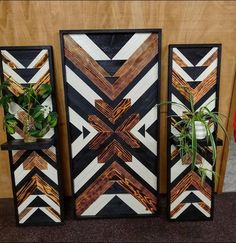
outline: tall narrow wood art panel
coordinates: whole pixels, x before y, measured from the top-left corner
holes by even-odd
[[[0,147],[9,151],[10,163],[16,215],[18,225],[39,225],[60,224],[62,221],[62,205],[61,184],[59,178],[59,169],[60,169],[58,157],[57,134],[57,129],[50,129],[46,135],[36,143],[29,144],[23,143],[23,126],[24,118],[27,113],[15,102],[10,103],[10,112],[17,118],[18,122],[16,133],[8,136],[8,142]],[[2,80],[7,80],[10,84],[8,89],[15,97],[21,94],[24,87],[31,85],[37,90],[42,85],[50,82],[53,89],[54,84],[52,58],[52,48],[47,46],[41,46],[39,47],[1,47],[1,74]],[[43,99],[41,104],[50,107],[50,109],[55,111],[54,90],[51,95]]]
[[[65,90],[68,112],[68,123],[69,141],[71,153],[71,164],[73,191],[75,199],[75,208],[77,217],[111,217],[149,215],[156,214],[158,203],[157,199],[158,183],[157,175],[158,169],[157,163],[159,158],[157,150],[158,144],[158,120],[156,104],[159,100],[159,90],[160,42],[161,34],[160,30],[126,30],[110,31],[62,31],[61,34]]]
[[[193,95],[195,111],[203,106],[207,106],[210,111],[218,111],[219,83],[219,78],[221,51],[221,45],[214,44],[212,45],[203,45],[170,45],[169,52],[169,100],[183,104],[190,109],[189,92]],[[169,106],[168,115],[174,115],[168,122],[169,141],[168,146],[168,185],[169,217],[173,220],[198,220],[211,219],[213,215],[213,204],[214,182],[211,173],[207,173],[205,183],[201,184],[201,179],[197,169],[191,170],[191,164],[183,164],[180,156],[180,152],[179,148],[172,138],[177,135],[182,127],[176,124],[181,118],[184,111],[180,106],[173,104]],[[201,160],[205,168],[211,170],[213,166],[211,147],[207,146],[207,143],[199,141],[199,146],[202,148],[198,150],[198,156]],[[215,127],[214,135],[217,132]],[[200,163],[195,166],[199,167]]]

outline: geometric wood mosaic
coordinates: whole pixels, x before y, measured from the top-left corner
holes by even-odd
[[[76,216],[81,218],[88,217],[114,217],[152,215],[156,213],[158,205],[157,193],[159,188],[158,181],[158,167],[159,155],[158,151],[159,139],[158,135],[159,125],[158,113],[156,105],[159,101],[160,66],[161,30],[110,30],[108,31],[61,31],[61,39],[66,102],[68,115],[68,136],[71,158],[71,170]]]
[[[60,224],[63,218],[62,209],[62,203],[61,182],[59,179],[59,174],[60,168],[58,154],[58,149],[57,128],[51,128],[42,139],[52,139],[51,146],[46,149],[40,149],[40,145],[37,150],[25,149],[13,150],[9,151],[10,165],[12,177],[13,196],[14,196],[17,223],[20,225],[39,225]],[[54,87],[52,57],[52,48],[49,46],[33,47],[1,47],[0,51],[1,69],[1,76],[2,80],[7,80],[10,84],[8,89],[14,96],[18,96],[22,91],[24,87],[31,84],[37,90],[43,84],[50,83],[53,91],[51,95],[42,100],[41,104],[50,107],[50,109],[56,111],[54,96]],[[15,99],[15,102],[11,102],[9,111],[17,117],[18,123],[15,134],[8,135],[8,141],[15,141],[23,138],[23,128],[24,118],[27,113],[17,104]]]
[[[186,105],[190,109],[189,92],[191,93],[194,101],[194,109],[196,110],[203,106],[207,106],[210,111],[218,111],[219,83],[221,50],[221,45],[217,44],[207,45],[200,44],[194,45],[184,45],[169,45],[169,91],[168,100]],[[170,138],[168,144],[167,156],[168,166],[168,192],[169,218],[172,220],[200,220],[211,219],[213,216],[213,206],[214,180],[211,173],[208,172],[204,184],[201,183],[201,177],[198,173],[197,168],[191,170],[191,163],[184,164],[182,163],[179,149]],[[173,115],[168,120],[168,137],[178,136],[181,126],[177,125],[181,118],[183,113],[183,108],[177,105],[171,104],[168,108],[168,116]],[[200,145],[201,149],[198,150],[198,158],[201,162],[195,164],[198,168],[202,162],[204,168],[211,170],[213,164],[211,147]],[[188,87],[187,92],[182,87]],[[216,128],[214,134],[216,137]]]

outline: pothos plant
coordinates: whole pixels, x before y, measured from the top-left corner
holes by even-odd
[[[216,180],[218,175],[213,169],[216,162],[217,152],[217,148],[216,143],[215,136],[212,132],[214,129],[214,127],[220,127],[228,139],[227,132],[223,125],[222,118],[224,115],[218,112],[212,111],[208,108],[211,102],[215,102],[212,100],[206,105],[202,106],[198,109],[195,109],[194,103],[194,99],[192,93],[188,89],[188,87],[181,86],[182,90],[183,89],[188,93],[189,97],[190,108],[181,103],[170,101],[164,102],[160,104],[174,105],[184,111],[180,120],[176,122],[172,125],[178,129],[179,133],[175,135],[180,152],[180,156],[182,160],[186,157],[190,158],[191,162],[191,166],[192,170],[197,169],[199,174],[201,178],[202,183],[204,183],[207,173],[209,173],[213,175]],[[200,140],[204,139],[207,146],[211,148],[212,154],[212,169],[206,168],[202,162],[197,164],[198,153],[205,148],[200,141]],[[176,115],[169,115],[170,119],[175,119]]]
[[[52,88],[50,84],[42,84],[38,89],[32,84],[22,89],[18,96],[13,95],[9,90],[10,82],[9,84],[8,80],[0,84],[0,105],[2,105],[5,114],[3,122],[3,126],[7,133],[11,134],[15,134],[18,121],[16,118],[16,114],[12,114],[10,111],[10,107],[13,102],[17,103],[20,107],[24,114],[22,124],[23,122],[23,128],[24,138],[25,142],[32,142],[39,138],[44,136],[49,130],[57,125],[57,120],[58,116],[56,112],[51,111],[50,107],[40,104],[52,93]]]

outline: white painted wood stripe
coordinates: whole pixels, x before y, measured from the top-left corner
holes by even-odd
[[[53,215],[47,208],[43,207],[39,207],[39,209],[43,212],[55,222],[57,223],[61,222],[61,220]]]
[[[27,176],[27,174],[31,171],[29,170],[24,170],[23,168],[23,164],[21,164],[14,172],[15,183],[16,187],[20,181]]]
[[[32,202],[38,197],[39,197],[55,210],[56,212],[60,213],[60,207],[53,201],[47,196],[45,195],[31,195],[21,203],[18,208],[18,212],[19,214],[25,210],[31,202]]]
[[[153,154],[157,155],[157,141],[151,136],[146,132],[145,133],[145,137],[140,133],[138,131],[145,123],[145,129],[147,130],[149,126],[151,126],[157,119],[157,107],[154,107],[149,110],[149,112],[130,130],[130,131],[135,137],[139,139],[139,141],[143,143]]]
[[[180,194],[175,200],[175,201],[171,203],[171,208],[170,206],[171,210],[170,208],[171,211],[177,207],[191,192],[194,192],[190,190],[186,191],[185,191]]]
[[[211,65],[207,67],[204,71],[204,73],[203,71],[195,81],[197,81],[201,82],[205,79],[216,69],[217,65],[217,59],[215,59],[211,64]]]
[[[81,131],[83,131],[83,127],[84,127],[90,132],[84,139],[82,134],[71,144],[72,152],[72,158],[74,158],[96,135],[98,132],[86,121],[81,117],[70,107],[69,108],[69,112],[70,122],[75,126]]]
[[[213,111],[215,109],[216,97],[216,92],[214,92],[201,106],[196,110],[199,111],[201,107],[205,106],[206,107],[211,111]]]
[[[178,48],[173,48],[173,52],[185,63],[188,67],[193,67],[194,65],[181,53],[182,52],[177,49]]]
[[[34,67],[40,60],[46,53],[47,55],[48,50],[45,49],[41,51],[35,58],[28,66],[27,68],[34,68]]]
[[[48,163],[47,165],[48,169],[46,170],[41,170],[41,172],[42,172],[48,177],[56,184],[58,185],[58,177],[57,170],[52,166]]]
[[[91,56],[94,60],[99,60],[97,61],[104,60],[111,60],[91,39],[85,34],[71,34],[70,37]]]
[[[190,164],[188,165],[182,164],[182,160],[181,159],[171,167],[171,183],[186,169],[190,166]]]
[[[138,159],[133,156],[132,157],[132,162],[126,163],[129,167],[145,180],[150,186],[156,190],[157,190],[157,177],[141,163]]]
[[[23,224],[34,212],[35,214],[35,212],[38,208],[39,207],[35,207],[31,209],[19,222],[21,224]]]
[[[181,133],[172,125],[171,126],[171,133],[176,136],[177,136]]]
[[[18,207],[18,214],[20,214],[33,200],[38,196],[36,195],[29,195],[31,196],[27,196],[29,197],[25,199]]]
[[[192,203],[192,205],[193,205],[207,217],[211,217],[210,216],[209,212],[208,212],[197,203]]]
[[[81,215],[82,216],[88,216],[95,215],[110,202],[115,195],[113,194],[104,194],[106,195],[102,195],[98,197],[98,199],[93,202]]]
[[[2,63],[3,67],[3,72],[5,73],[18,83],[21,84],[27,84],[27,82],[12,69],[7,65],[4,62]]]
[[[208,199],[204,194],[199,191],[192,191],[195,195],[201,199],[207,206],[211,207],[211,200]]]
[[[94,92],[88,85],[73,72],[70,68],[66,66],[66,72],[67,82],[79,93],[91,104],[94,106],[95,106],[95,100],[101,100],[101,97]]]
[[[182,69],[173,59],[172,62],[172,66],[173,70],[177,72],[186,82],[188,82],[191,81],[189,82],[195,81],[183,70],[185,69]]]
[[[182,117],[183,113],[184,112],[185,112],[188,110],[183,107],[179,105],[173,104],[171,104],[171,108],[176,114],[177,115],[180,117]],[[183,104],[174,94],[171,94],[171,100],[172,102],[176,102],[176,103],[184,105]]]
[[[148,39],[151,34],[152,33],[135,33],[127,42],[119,51],[112,59],[113,60],[125,60],[129,59],[142,44]]]
[[[206,160],[202,157],[202,164],[197,164],[195,165],[199,168],[201,166],[204,168],[209,169],[207,170],[211,170],[209,171],[207,171],[206,175],[211,181],[212,179],[212,173],[210,171],[212,170],[212,165]]]
[[[28,83],[33,84],[33,83],[37,83],[49,70],[49,61],[46,61],[44,64],[39,70],[31,79]]]
[[[89,208],[84,211],[81,215],[84,216],[90,216],[95,215],[100,211],[116,196],[118,197],[133,210],[138,214],[151,214],[153,213],[149,210],[146,210],[146,207],[137,200],[136,198],[129,194],[105,194],[100,196],[99,197],[99,198],[89,206]]]
[[[23,139],[23,137],[17,133],[13,133],[15,134],[10,134],[11,137],[15,139]]]
[[[42,105],[45,106],[46,106],[51,109],[51,112],[53,110],[52,103],[51,95],[47,97],[46,100],[43,101]],[[48,112],[45,112],[45,118],[48,114]]]
[[[186,203],[183,207],[172,216],[171,219],[175,219],[185,211],[191,204],[192,203]]]
[[[21,64],[18,60],[7,51],[6,50],[2,50],[1,53],[1,54],[11,61],[16,67],[17,68],[25,68],[25,66]]]
[[[153,213],[149,210],[147,210],[145,206],[141,203],[134,197],[130,194],[117,194],[118,197],[124,202],[132,209],[138,214],[151,214]]]
[[[57,212],[60,214],[60,207],[52,200],[46,195],[37,195],[50,206]]]
[[[74,179],[74,193],[76,193],[91,177],[106,163],[98,163],[97,156],[78,176]]]
[[[54,129],[55,128],[50,128],[48,132],[42,137],[45,138],[50,138],[55,134]]]
[[[202,66],[218,49],[218,47],[213,47],[200,61],[195,65],[198,66]]]
[[[151,86],[153,84],[158,80],[158,63],[156,63],[142,78],[129,92],[124,98],[127,99],[131,99],[131,103],[132,105],[148,90]]]

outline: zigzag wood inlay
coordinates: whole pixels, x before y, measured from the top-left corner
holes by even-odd
[[[114,75],[114,77],[120,77],[112,84],[105,78],[111,76],[80,47],[71,37],[67,36],[64,37],[65,47],[65,56],[91,80],[98,88],[112,100],[115,100],[120,94],[134,79],[147,64],[157,55],[158,51],[158,38],[156,34],[152,34],[136,51],[121,67]]]
[[[40,59],[37,63],[35,63],[33,67],[35,68],[39,68],[43,67],[43,66],[46,62],[47,60],[48,62],[48,53],[45,53]]]
[[[33,87],[36,92],[38,92],[41,86],[41,85],[45,84],[50,83],[50,73],[49,71],[45,73],[37,82],[37,83],[34,84]]]
[[[218,51],[216,51],[201,65],[204,66],[208,66],[214,61],[218,58]]]
[[[176,155],[177,157],[180,152],[178,148],[175,148],[171,154],[171,160],[174,160],[176,157]]]
[[[191,171],[171,190],[171,203],[175,201],[179,196],[181,194],[188,189],[188,187],[192,185],[202,193],[209,199],[211,198],[211,187],[205,182],[202,186],[200,176],[193,171]]]
[[[187,67],[188,65],[174,52],[173,51],[173,56],[172,57],[175,62],[181,67]]]
[[[50,149],[46,149],[42,150],[52,161],[56,162],[56,154]]]
[[[21,135],[19,136],[23,138],[24,137],[24,133],[23,133],[22,129],[21,129],[17,126],[16,125],[15,132],[16,134]]]
[[[17,200],[17,204],[18,206],[23,202],[31,195],[32,195],[35,190],[37,189],[41,191],[42,193],[46,195],[51,199],[58,205],[59,205],[59,197],[58,193],[52,186],[47,183],[37,174],[35,174],[28,182],[17,191],[16,196]]]
[[[210,214],[211,212],[211,208],[203,202],[200,202],[197,204]]]
[[[5,54],[6,53],[1,52],[2,58],[2,62],[3,62],[11,68],[14,69],[18,68],[18,66],[9,59]]]
[[[128,144],[133,148],[139,148],[140,146],[138,142],[138,140],[130,131],[139,121],[139,114],[133,114],[125,120],[122,125],[117,128],[115,132],[119,136]]]
[[[30,207],[26,207],[19,215],[19,221],[20,221],[34,208]]]
[[[16,153],[13,155],[13,164],[15,164],[21,157],[26,151],[27,150],[19,150],[14,152]]]
[[[121,166],[116,162],[114,161],[111,166],[96,179],[84,192],[77,197],[76,202],[76,215],[79,216],[101,195],[115,183],[117,183],[120,185],[130,193],[149,210],[152,212],[156,212],[156,197],[149,191],[139,182],[132,176]],[[114,176],[118,177],[117,180],[112,180]]]
[[[101,100],[96,100],[95,102],[95,106],[102,114],[106,116],[111,123],[115,124],[116,120],[120,118],[131,106],[131,99],[124,99],[114,108],[113,108],[108,104],[105,101]]]
[[[131,162],[132,160],[132,155],[125,149],[120,145],[120,143],[115,140],[114,140],[99,154],[98,158],[98,162],[100,163],[104,163],[110,159],[115,155],[116,155],[120,158],[125,162]]]
[[[186,47],[174,48],[172,50],[171,60],[173,64],[172,70],[170,70],[171,76],[171,81],[170,90],[174,96],[170,97],[176,97],[184,104],[189,104],[189,96],[188,92],[183,90],[181,86],[188,87],[193,96],[195,105],[199,107],[198,102],[204,104],[209,101],[211,96],[217,97],[216,85],[218,72],[218,52],[219,48],[215,46],[199,48],[200,46],[195,49],[191,46],[189,50],[187,46]],[[181,172],[174,180],[174,184],[171,184],[170,189],[170,209],[172,209],[170,216],[172,219],[181,218],[187,219],[189,213],[189,218],[194,218],[194,216],[190,214],[199,210],[199,217],[201,214],[203,218],[210,218],[212,211],[212,204],[211,204],[213,189],[213,185],[207,179],[202,185],[200,175],[198,175],[197,171],[190,171],[186,176],[187,169],[182,170],[179,166],[184,166],[179,163],[175,163],[176,156],[179,156],[179,151],[178,147],[173,148],[174,145],[171,145],[171,160],[173,165],[169,169],[172,173],[175,168]],[[212,151],[209,146],[198,145],[200,150],[197,157],[203,159],[203,163],[205,163],[210,167],[212,163],[211,158]],[[180,118],[172,118],[170,126],[171,132],[175,133],[181,130],[181,126],[176,125]],[[181,112],[176,107],[172,106],[170,115],[175,113],[181,116]],[[192,80],[186,80],[189,75]],[[212,109],[217,107],[212,103]],[[211,94],[215,91],[214,95]],[[184,168],[189,168],[185,166]],[[183,212],[188,212],[187,214]]]
[[[171,210],[170,214],[171,218],[180,210],[185,206],[185,203],[180,203],[180,205],[179,203],[177,207],[176,207],[172,210]]]
[[[57,211],[56,211],[51,207],[46,207],[46,211],[47,210],[56,217],[60,220],[60,216]]]
[[[98,134],[90,141],[89,146],[90,149],[95,149],[99,148],[101,144],[103,144],[108,137],[110,137],[113,132],[111,128],[109,127],[95,115],[89,115],[88,117],[88,121],[98,132]]]
[[[217,71],[215,68],[195,89],[191,88],[187,82],[177,73],[173,70],[172,73],[172,83],[175,88],[188,100],[189,100],[189,95],[187,91],[181,88],[183,86],[187,86],[193,96],[194,102],[196,103],[216,84],[216,75]]]
[[[12,163],[18,166],[15,168],[11,166],[11,169],[15,177],[15,186],[17,191],[14,193],[16,198],[19,219],[21,224],[27,223],[28,219],[33,219],[30,222],[38,223],[36,217],[41,210],[41,215],[45,215],[44,221],[48,222],[46,218],[47,216],[50,221],[60,222],[60,209],[54,205],[55,209],[51,207],[54,203],[60,207],[59,195],[58,188],[53,182],[57,181],[57,170],[50,165],[47,160],[47,157],[56,163],[56,150],[53,146],[49,149],[41,150],[41,152],[21,150],[12,151]],[[19,83],[27,84],[30,80],[37,93],[42,85],[51,82],[51,75],[48,49],[41,49],[34,50],[28,49],[26,50],[16,50],[12,51],[5,50],[1,51],[3,64],[3,70],[4,80],[8,80],[9,84],[8,89],[13,95],[17,97],[24,93],[24,86]],[[28,113],[18,108],[18,104],[13,103],[11,108],[19,110],[17,113],[16,117],[19,121],[19,126],[16,127],[16,134],[11,137],[17,139],[23,136],[22,126]],[[46,199],[41,198],[44,204],[40,203],[40,196]],[[47,102],[51,102],[50,97],[48,97]],[[45,156],[41,155],[42,152],[46,155]],[[43,172],[41,176],[40,171]],[[28,207],[26,205],[30,203]]]
[[[24,90],[23,92],[23,86],[15,81],[12,77],[4,72],[4,79],[6,82],[7,80],[9,84],[8,89],[11,93],[18,97],[19,96],[22,94],[23,94]]]
[[[48,164],[46,160],[45,160],[34,151],[27,157],[27,159],[23,162],[23,166],[24,170],[31,170],[35,167],[36,167],[40,170],[44,170],[48,169]]]

